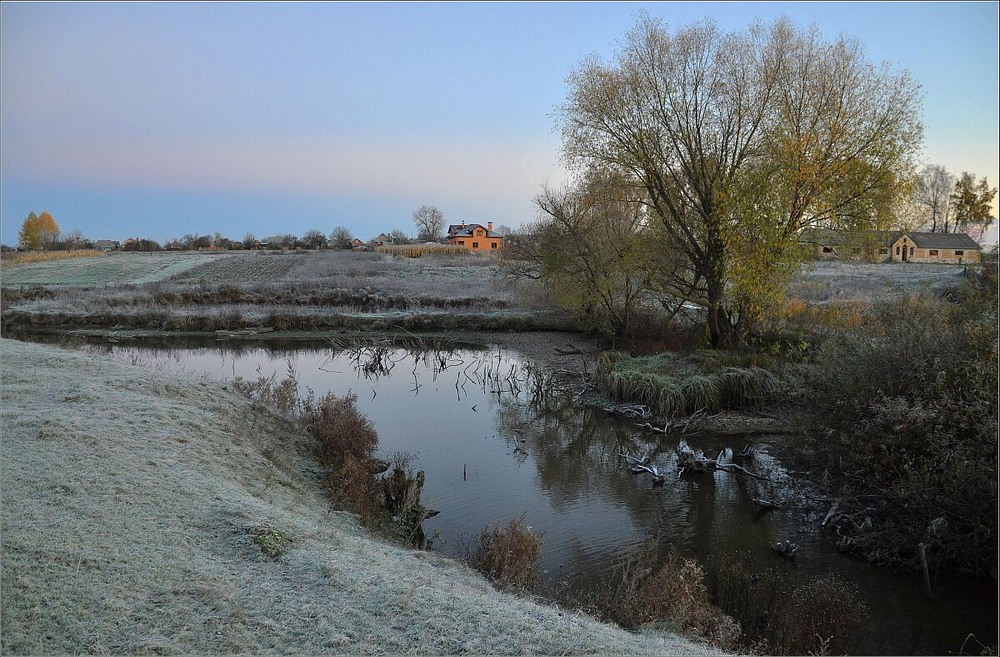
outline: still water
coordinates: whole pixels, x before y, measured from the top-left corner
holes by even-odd
[[[672,548],[703,563],[734,550],[749,553],[755,567],[778,569],[789,578],[835,575],[855,585],[870,611],[858,647],[862,654],[958,654],[969,633],[986,646],[997,642],[997,590],[994,582],[942,576],[934,579],[934,600],[925,599],[920,577],[892,574],[841,554],[819,526],[823,515],[805,507],[792,476],[766,454],[766,439],[756,439],[757,456],[746,460],[729,452],[734,461],[768,477],[769,482],[724,472],[678,475],[675,448],[681,439],[710,456],[744,447],[713,435],[670,436],[643,430],[631,422],[579,403],[578,388],[560,382],[513,350],[467,346],[430,350],[389,345],[342,348],[240,346],[240,342],[218,342],[209,346],[170,348],[102,344],[85,348],[160,370],[216,379],[295,376],[301,390],[357,394],[357,405],[379,431],[381,456],[404,451],[425,474],[424,505],[441,512],[423,524],[435,550],[460,557],[484,527],[522,518],[544,541],[540,566],[544,585],[584,587],[598,582],[624,550],[656,535],[663,553]],[[656,452],[653,461],[667,476],[665,485],[654,487],[648,474],[635,475],[623,466],[622,451],[639,456],[648,449]],[[791,540],[800,546],[794,562],[774,554],[768,542]],[[752,500],[755,496],[786,503],[783,508],[762,514]],[[978,655],[981,645],[970,639],[965,652]]]

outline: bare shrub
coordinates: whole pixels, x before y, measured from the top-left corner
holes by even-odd
[[[293,375],[278,381],[275,373],[269,377],[260,377],[252,380],[237,376],[233,378],[230,382],[236,391],[242,394],[258,405],[270,407],[286,415],[292,413],[298,405],[299,401],[298,381]]]
[[[330,486],[344,501],[353,506],[363,519],[368,518],[377,504],[373,488],[373,461],[378,442],[378,435],[370,420],[357,410],[357,394],[350,393],[342,397],[328,393],[318,400],[309,396],[303,402],[302,418],[307,432],[316,440],[316,453],[320,464],[330,469]]]
[[[482,530],[474,549],[468,558],[470,564],[501,589],[517,591],[530,591],[538,582],[538,569],[537,564],[540,554],[542,540],[524,524],[523,515],[519,518],[511,521],[506,527],[488,526]]]
[[[915,570],[922,566],[918,546],[925,542],[927,559],[932,567],[945,566],[974,573],[990,573],[997,561],[997,534],[997,291],[995,285],[977,286],[969,284],[957,290],[949,301],[922,295],[898,298],[867,311],[859,330],[843,332],[825,342],[810,373],[812,417],[817,426],[810,447],[814,467],[830,472],[843,515],[832,521],[842,538],[841,546],[867,558]]]

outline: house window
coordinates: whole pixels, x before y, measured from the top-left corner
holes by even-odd
[[[496,242],[492,242],[494,243],[491,243],[491,249],[496,249],[498,248],[498,244]]]
[[[479,247],[479,243],[477,242],[473,242],[472,244],[472,248],[474,249],[478,249]]]
[[[929,251],[929,256],[937,256],[939,255],[939,251],[936,249],[932,249],[930,250]]]
[[[899,256],[900,254],[900,247],[898,246],[896,246],[895,252],[896,256]]]
[[[957,250],[954,252],[955,256],[964,256],[964,251],[962,250]]]
[[[459,240],[458,243],[458,245],[462,245],[463,246],[465,245],[464,240]]]
[[[914,247],[911,246],[910,248],[909,255],[912,257],[914,254]]]

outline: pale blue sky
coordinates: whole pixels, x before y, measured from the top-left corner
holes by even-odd
[[[146,236],[160,241],[188,233],[263,236],[345,226],[363,240],[396,227],[412,234],[411,212],[424,203],[440,207],[449,223],[463,220],[516,226],[536,216],[531,200],[545,183],[563,179],[553,108],[565,98],[567,73],[587,55],[610,56],[643,9],[677,27],[710,17],[724,30],[744,30],[756,17],[766,21],[785,15],[802,28],[814,24],[830,39],[844,33],[859,39],[872,59],[908,69],[925,88],[925,161],[988,177],[992,186],[998,182],[998,3],[983,3],[303,3],[4,3],[0,7],[0,218],[3,244],[15,244],[19,226],[29,211],[50,211],[64,231],[79,229],[93,239]]]

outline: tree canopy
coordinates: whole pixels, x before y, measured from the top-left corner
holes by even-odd
[[[997,194],[997,187],[990,188],[987,179],[983,177],[977,181],[974,175],[964,171],[956,183],[951,199],[954,213],[954,223],[956,231],[976,233],[979,237],[988,230],[995,218],[991,214],[991,206],[993,199]]]
[[[631,199],[645,205],[669,249],[681,258],[684,266],[665,281],[675,296],[705,306],[709,336],[716,347],[738,336],[777,289],[795,253],[798,234],[807,227],[872,228],[891,222],[894,202],[912,176],[922,135],[920,86],[908,74],[868,63],[858,42],[842,38],[827,43],[815,29],[797,30],[785,19],[768,26],[756,24],[744,32],[723,33],[710,21],[671,32],[658,20],[644,17],[626,36],[623,47],[610,64],[589,58],[570,74],[568,98],[558,111],[565,157],[576,170],[598,169],[622,177]]]

